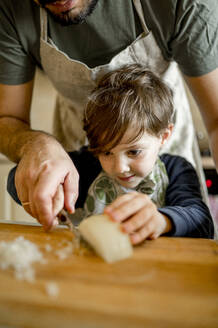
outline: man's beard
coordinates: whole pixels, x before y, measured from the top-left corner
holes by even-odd
[[[51,15],[56,22],[63,26],[67,26],[75,24],[80,24],[84,22],[87,16],[91,15],[91,14],[95,8],[98,2],[98,0],[90,0],[90,3],[77,14],[79,15],[72,15],[71,10],[65,11],[67,12],[58,13],[54,13],[47,8],[45,6],[54,2],[56,1],[52,0],[39,0],[41,7],[45,8],[47,12]]]

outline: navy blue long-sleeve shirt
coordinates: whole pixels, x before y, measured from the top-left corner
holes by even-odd
[[[214,234],[214,230],[213,221],[208,208],[202,199],[199,181],[195,170],[191,164],[183,158],[179,156],[174,156],[167,154],[159,156],[164,163],[168,174],[169,182],[166,192],[165,206],[157,210],[166,215],[172,221],[173,229],[166,236],[209,238],[213,238]],[[70,152],[69,154],[77,169],[80,177],[79,184],[79,196],[76,204],[76,208],[83,207],[89,187],[102,169],[98,159],[88,152],[86,147],[83,147],[80,151]],[[16,170],[16,167],[9,172],[7,188],[9,193],[16,202],[21,204],[16,191],[14,179]]]

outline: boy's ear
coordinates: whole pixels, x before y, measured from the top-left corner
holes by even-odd
[[[173,124],[169,124],[168,128],[164,130],[162,134],[161,135],[161,144],[164,145],[167,141],[171,135],[173,130],[174,125]]]

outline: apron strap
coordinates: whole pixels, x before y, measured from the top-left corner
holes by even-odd
[[[146,36],[148,35],[150,31],[149,30],[146,24],[144,17],[142,6],[140,0],[133,0],[134,5],[140,20],[144,31]]]
[[[47,14],[45,9],[44,11],[44,9],[40,7],[40,22],[41,34],[41,38],[45,41],[47,42]]]

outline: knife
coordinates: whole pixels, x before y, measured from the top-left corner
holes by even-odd
[[[57,217],[58,219],[58,223],[61,224],[66,224],[71,232],[75,231],[74,230],[74,226],[71,221],[66,210],[64,209],[63,209],[58,213]]]
[[[74,231],[74,227],[68,215],[68,213],[64,208],[64,193],[63,186],[64,185],[60,184],[57,189],[57,191],[54,197],[53,203],[53,207],[55,212],[58,212],[57,218],[54,220],[52,228],[56,227],[59,224],[65,224],[68,226],[69,230],[73,232]]]

